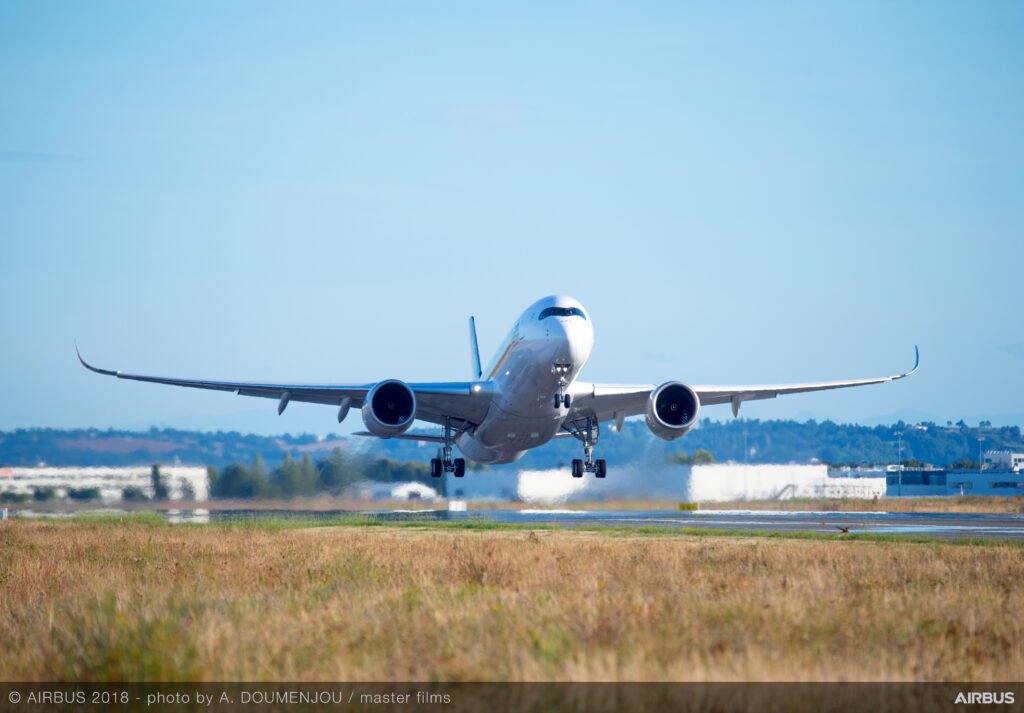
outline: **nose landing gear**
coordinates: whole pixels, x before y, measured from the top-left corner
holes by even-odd
[[[553,401],[553,405],[556,410],[562,407],[569,409],[571,405],[571,395],[564,393],[564,384],[560,384],[559,393],[554,395]]]
[[[571,371],[573,365],[563,362],[557,362],[552,365],[552,373],[559,375],[558,387],[558,391],[553,398],[553,406],[557,411],[561,406],[568,410],[571,405],[571,395],[565,393],[568,383],[566,379],[567,374]]]
[[[465,459],[461,458],[452,458],[452,444],[454,440],[450,419],[446,417],[444,425],[444,444],[442,450],[442,458],[435,458],[431,459],[430,469],[432,477],[441,477],[444,472],[452,472],[454,476],[460,478],[465,476],[466,464]]]
[[[593,449],[599,438],[599,424],[597,420],[589,417],[582,426],[577,422],[571,423],[571,434],[584,443],[584,459],[573,459],[571,466],[572,477],[581,478],[585,472],[593,472],[597,478],[605,478],[607,474],[607,464],[605,459],[593,459]]]

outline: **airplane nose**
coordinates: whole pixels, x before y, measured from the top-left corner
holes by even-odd
[[[550,342],[557,345],[565,345],[571,342],[570,336],[571,332],[571,328],[564,320],[554,319],[548,319],[549,323],[544,325],[547,337]]]
[[[548,337],[556,347],[558,352],[557,360],[569,364],[583,364],[589,357],[592,339],[586,324],[578,324],[571,320],[559,320],[550,326]]]

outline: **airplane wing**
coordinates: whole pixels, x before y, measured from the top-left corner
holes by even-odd
[[[238,395],[278,399],[278,414],[282,413],[290,401],[331,405],[339,407],[339,420],[343,419],[349,407],[361,408],[366,395],[376,383],[326,384],[300,384],[224,381],[167,377],[124,373],[120,371],[98,368],[86,362],[79,352],[78,357],[83,366],[94,372],[122,379],[236,393]],[[489,382],[441,382],[437,383],[408,383],[416,396],[417,407],[415,417],[420,420],[443,424],[446,417],[477,426],[486,414],[491,390]]]
[[[650,393],[658,386],[653,384],[635,385],[621,385],[582,383],[576,382],[570,392],[572,396],[572,408],[566,420],[571,421],[590,415],[601,421],[614,420],[618,425],[626,417],[644,413]],[[915,345],[915,363],[912,369],[904,373],[890,376],[853,380],[770,385],[690,386],[698,395],[702,406],[707,405],[731,403],[734,416],[738,414],[740,404],[744,401],[774,398],[781,395],[845,388],[889,382],[905,378],[915,372],[919,365],[919,351]]]

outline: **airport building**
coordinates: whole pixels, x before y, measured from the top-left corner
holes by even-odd
[[[450,476],[445,487],[452,498],[473,500],[516,500],[525,502],[552,503],[591,500],[657,499],[698,503],[803,498],[854,498],[871,499],[885,496],[886,486],[885,478],[831,476],[826,465],[751,465],[727,463],[700,465],[663,465],[655,468],[626,466],[612,470],[606,479],[572,478],[568,470],[523,471],[516,473],[476,473],[471,477],[456,479]]]
[[[628,466],[613,468],[606,479],[574,478],[565,469],[495,473],[481,472],[459,480],[448,475],[447,490],[452,498],[553,503],[587,500],[640,499],[675,500],[694,503],[764,500],[847,498],[982,496],[1024,496],[1024,469],[947,470],[931,468],[914,469],[891,466],[887,468],[830,470],[824,465],[727,464]]]
[[[990,450],[984,453],[982,467],[985,470],[991,469],[998,470],[1006,470],[1016,472],[1020,472],[1024,465],[1024,453],[1017,453],[1007,450]]]
[[[952,470],[929,468],[901,468],[896,465],[883,470],[851,470],[852,476],[868,479],[885,480],[885,497],[989,496],[1024,496],[1024,472],[1020,469],[984,467],[980,470]]]
[[[980,471],[975,470],[967,471],[962,470],[946,472],[946,490],[945,495],[986,496],[1024,496],[1024,474],[1019,470],[984,469]]]
[[[75,492],[81,493],[96,488],[103,503],[122,502],[125,489],[138,488],[149,498],[153,498],[153,485],[150,466],[118,467],[45,467],[24,467],[0,468],[0,495],[8,493],[31,498],[38,491],[52,491],[55,498],[65,498]],[[160,473],[163,484],[168,488],[171,500],[191,499],[198,501],[208,500],[209,495],[207,468],[199,466],[160,466]]]

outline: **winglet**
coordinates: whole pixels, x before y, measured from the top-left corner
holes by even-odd
[[[75,346],[77,356],[81,364],[86,368],[94,372],[105,375],[115,376],[119,376],[119,372],[95,367],[86,362],[82,356],[77,346],[77,342],[76,341]]]
[[[919,348],[915,344],[915,361],[914,365],[912,369],[898,376],[894,377],[894,379],[901,379],[910,376],[918,370],[920,362]]]

